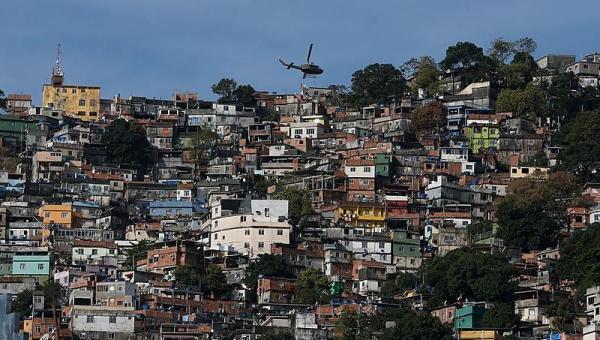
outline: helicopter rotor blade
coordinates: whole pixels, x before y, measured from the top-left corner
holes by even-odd
[[[307,63],[310,63],[310,59],[312,51],[313,45],[311,42],[309,49],[307,57]]]

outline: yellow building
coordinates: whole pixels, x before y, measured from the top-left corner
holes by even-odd
[[[42,96],[43,102],[43,106],[55,110],[60,110],[64,112],[64,115],[78,118],[85,121],[91,121],[99,119],[100,103],[100,87],[94,86],[64,85],[64,76],[61,65],[60,58],[60,44],[59,46],[56,63],[52,73],[51,84],[44,84]]]
[[[69,85],[60,84],[43,84],[43,106],[51,108],[55,110],[60,110],[64,111],[64,115],[78,118],[85,121],[91,121],[99,119],[100,101],[100,87],[92,86]]]
[[[503,337],[495,330],[489,330],[483,329],[479,330],[461,329],[458,332],[458,339],[463,340],[498,340]]]
[[[346,225],[351,225],[355,227],[378,228],[383,228],[385,224],[386,214],[386,207],[379,203],[357,202],[344,202],[339,205],[337,212],[338,220],[345,222]]]
[[[73,219],[72,204],[61,204],[55,205],[51,204],[47,204],[40,207],[38,211],[38,216],[42,219],[42,223],[46,226],[50,226],[52,225],[56,227],[70,228],[72,227]]]

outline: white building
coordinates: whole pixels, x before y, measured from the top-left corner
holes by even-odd
[[[290,238],[291,226],[288,222],[288,200],[260,200],[238,199],[223,199],[211,205],[210,246],[216,249],[222,246],[228,246],[241,253],[254,257],[260,254],[271,253],[271,245],[275,243],[289,244]]]
[[[128,339],[132,337],[135,331],[134,327],[135,321],[135,307],[86,306],[74,305],[71,310],[72,315],[70,327],[73,332],[82,338],[103,339]]]
[[[320,124],[315,122],[295,122],[290,124],[290,129],[289,133],[290,137],[295,139],[308,138],[318,138],[323,135],[324,131],[324,127]]]

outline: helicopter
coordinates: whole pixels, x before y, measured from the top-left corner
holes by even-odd
[[[279,62],[288,69],[293,68],[299,70],[303,72],[303,79],[305,79],[307,75],[318,75],[324,72],[322,68],[314,64],[310,61],[313,45],[311,42],[309,49],[307,57],[306,63],[299,66],[293,64],[293,62],[287,63],[280,58]]]

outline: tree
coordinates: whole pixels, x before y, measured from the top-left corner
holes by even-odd
[[[411,115],[411,125],[414,132],[418,135],[425,135],[433,133],[440,132],[445,128],[447,119],[446,110],[441,101],[434,101],[427,105],[418,107],[414,109]]]
[[[570,219],[567,213],[566,201],[577,196],[579,191],[576,177],[570,173],[562,172],[557,172],[550,175],[545,182],[535,178],[524,178],[511,182],[509,189],[510,194],[503,199],[500,203],[497,214],[499,227],[496,235],[512,246],[519,247],[525,251],[540,250],[557,246],[561,229],[568,224]]]
[[[498,302],[491,309],[487,309],[484,313],[483,318],[483,327],[488,328],[502,328],[506,329],[514,327],[518,323],[519,319],[515,312],[514,306],[512,303]]]
[[[1,88],[0,90],[0,109],[4,109],[4,111],[7,107],[7,99],[3,90]]]
[[[573,120],[564,126],[558,138],[558,142],[564,146],[564,150],[559,154],[559,159],[562,163],[562,167],[575,173],[583,183],[584,182],[600,179],[600,159],[597,154],[600,154],[600,110],[578,113]]]
[[[573,302],[568,298],[558,298],[548,309],[545,314],[551,319],[551,328],[556,330],[560,332],[564,332],[568,329],[566,325],[574,325],[573,321],[577,318],[577,310]]]
[[[66,290],[62,285],[56,282],[52,281],[47,281],[40,287],[44,294],[44,298],[45,306],[51,308],[53,313],[54,322],[56,331],[56,338],[60,340],[60,324],[58,318],[57,307],[62,307],[65,303]]]
[[[391,64],[380,64],[376,63],[368,66],[361,70],[356,71],[352,76],[352,83],[351,87],[352,93],[351,97],[354,106],[358,108],[373,104],[390,104],[396,100],[400,100],[406,88],[406,82],[401,71]]]
[[[251,85],[247,84],[245,85],[241,85],[237,87],[233,93],[233,96],[237,102],[247,107],[254,107],[256,104],[256,96],[255,98],[256,91]]]
[[[219,297],[221,298],[230,296],[232,291],[232,287],[227,283],[227,279],[225,275],[222,271],[219,266],[212,264],[207,267],[206,273],[201,279],[202,287],[202,291],[209,294],[214,297]]]
[[[468,83],[478,81],[489,80],[497,68],[497,62],[484,54],[483,49],[470,42],[458,42],[456,45],[447,47],[446,56],[439,65],[445,70],[450,70],[462,75],[463,75]]]
[[[234,93],[237,87],[237,83],[234,79],[228,78],[222,78],[217,84],[213,84],[211,88],[213,92],[219,96],[218,103],[231,103],[235,101],[235,95]]]
[[[308,191],[306,190],[291,186],[286,186],[283,190],[278,192],[273,195],[274,199],[288,200],[289,221],[293,226],[302,226],[303,217],[314,213]]]
[[[283,257],[279,255],[267,254],[260,254],[256,260],[250,263],[250,265],[246,268],[245,273],[244,284],[248,290],[248,296],[251,301],[256,301],[256,292],[259,276],[273,277],[292,278],[295,277],[289,265],[285,261]]]
[[[523,89],[533,80],[533,76],[539,71],[538,66],[534,59],[531,55],[524,52],[517,52],[510,64],[503,64],[500,66],[496,82],[497,87],[501,89],[510,89],[514,90]]]
[[[432,298],[430,302],[430,306],[439,306],[462,299],[468,299],[472,301],[511,301],[515,285],[511,280],[513,273],[511,265],[502,257],[465,248],[461,248],[452,251],[441,257],[437,257],[423,266],[422,271],[426,285],[432,288]]]
[[[216,153],[219,140],[219,135],[210,128],[206,126],[200,126],[194,134],[192,138],[192,151],[195,167],[195,174],[196,180],[201,169],[205,168]]]
[[[512,112],[517,116],[533,120],[539,117],[543,117],[547,116],[547,109],[544,103],[544,93],[538,86],[529,84],[526,88],[521,90],[503,89],[498,96],[496,102],[496,112]]]
[[[123,119],[116,119],[108,125],[105,129],[101,139],[103,145],[105,145],[108,155],[109,161],[119,164],[125,167],[132,167],[137,169],[142,173],[146,171],[146,167],[151,164],[153,157],[153,149],[146,137],[145,130],[134,121],[129,122]]]
[[[557,264],[557,271],[560,280],[574,280],[577,288],[577,295],[580,299],[585,293],[586,289],[600,284],[600,224],[594,223],[585,230],[581,231],[576,231],[571,238],[563,241],[560,246],[561,254]]]
[[[481,221],[477,221],[468,225],[467,228],[467,234],[470,240],[474,240],[475,237],[479,235],[485,234],[493,231],[493,225],[491,221],[487,220],[483,220]]]
[[[360,330],[360,321],[363,317],[352,311],[344,311],[340,316],[337,321],[335,330],[336,334],[336,339],[343,340],[350,340],[367,339],[366,333],[362,338],[359,338]]]
[[[329,303],[329,288],[330,284],[329,280],[321,271],[314,269],[309,269],[300,273],[296,281],[295,302],[301,304]]]
[[[33,291],[27,289],[17,294],[15,299],[12,304],[12,312],[18,313],[22,316],[30,316],[32,312],[32,308],[31,307],[33,303]]]
[[[371,326],[372,330],[384,330],[382,335],[378,339],[390,340],[395,339],[435,339],[448,340],[452,339],[452,332],[450,328],[442,324],[439,319],[427,313],[420,313],[409,310],[395,309],[375,315],[372,319]],[[394,328],[386,328],[386,322],[393,322]]]
[[[416,289],[418,285],[419,280],[415,274],[409,273],[401,273],[403,272],[397,274],[396,278],[393,280],[388,280],[385,282],[380,294],[383,297],[392,297],[395,295],[400,294],[407,290],[412,289]]]
[[[295,339],[293,335],[290,331],[287,330],[281,331],[274,329],[269,329],[259,338],[262,340],[293,340]]]
[[[174,273],[175,277],[175,281],[179,284],[186,286],[199,287],[201,282],[201,275],[196,268],[186,265],[182,265],[184,266],[179,266],[175,269]]]
[[[414,76],[412,83],[413,88],[412,89],[413,93],[417,93],[419,89],[423,89],[426,97],[431,97],[435,95],[439,92],[439,78],[441,74],[438,65],[432,57],[426,56],[419,59],[417,67],[415,71]]]
[[[489,49],[488,54],[493,58],[497,60],[502,63],[506,63],[511,57],[519,53],[523,53],[531,55],[535,52],[537,46],[536,42],[532,39],[528,37],[524,37],[515,41],[509,41],[502,38],[497,38],[493,40]]]
[[[142,240],[126,251],[126,255],[125,266],[134,270],[135,266],[134,260],[136,262],[141,259],[145,259],[147,255],[147,250],[151,249],[153,242],[146,240]]]

